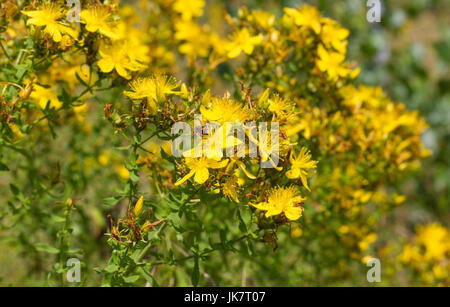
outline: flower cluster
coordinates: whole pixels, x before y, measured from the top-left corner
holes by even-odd
[[[423,282],[430,284],[442,283],[444,285],[450,273],[450,230],[437,223],[433,223],[426,225],[419,225],[417,228],[416,234],[412,240],[404,245],[400,258],[403,263],[413,268],[417,274],[419,274]]]

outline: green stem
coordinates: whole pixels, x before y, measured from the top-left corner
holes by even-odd
[[[0,39],[0,45],[3,52],[8,59],[10,63],[12,61],[11,57],[10,57],[1,41]]]
[[[151,241],[150,240],[144,248],[143,248],[141,252],[136,259],[136,262],[140,262],[146,254],[148,251],[153,245]]]
[[[202,252],[200,255],[196,254],[173,260],[173,263],[176,263],[184,261],[197,257],[202,257],[207,255],[218,250],[212,249]],[[233,240],[228,241],[227,244],[230,244],[238,242],[248,237],[250,235],[245,235],[243,236]],[[169,264],[168,262],[160,261],[161,262],[156,262],[152,264],[155,265]]]
[[[71,209],[70,204],[66,204],[67,207],[64,213],[65,217],[65,222],[62,230],[60,234],[60,243],[59,250],[60,248],[59,257],[59,267],[61,270],[64,266],[64,256],[66,252],[67,248],[66,243],[67,230],[69,227],[70,223]],[[61,286],[64,286],[65,280],[65,278],[64,271],[61,275]]]

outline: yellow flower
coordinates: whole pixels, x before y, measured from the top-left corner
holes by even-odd
[[[68,35],[63,35],[61,41],[60,40],[60,45],[61,49],[65,51],[74,45],[75,41],[73,38]]]
[[[237,203],[239,203],[238,194],[238,189],[239,187],[238,182],[238,178],[235,176],[232,177],[226,180],[227,181],[223,184],[222,189],[223,195],[232,199]]]
[[[267,88],[260,96],[258,100],[258,106],[262,108],[266,108],[268,104],[269,100],[270,90]]]
[[[403,203],[406,199],[406,196],[404,195],[400,195],[396,193],[394,193],[393,196],[393,200],[395,204],[399,204]]]
[[[124,22],[118,22],[113,30],[117,35],[121,42],[114,42],[119,45],[121,44],[126,46],[127,50],[127,55],[131,61],[137,61],[141,63],[148,63],[150,60],[149,54],[150,48],[145,41],[147,37],[147,35],[144,31],[137,28]]]
[[[97,63],[101,71],[107,73],[111,72],[115,69],[118,74],[122,77],[126,79],[131,79],[131,72],[139,71],[144,66],[135,60],[130,57],[130,51],[126,42],[114,42],[112,45],[102,44],[99,50],[99,53],[102,58]]]
[[[263,202],[256,204],[250,204],[260,210],[267,211],[265,215],[267,217],[278,215],[282,213],[290,220],[295,220],[299,219],[302,215],[303,209],[299,204],[303,203],[306,199],[301,196],[298,192],[295,187],[292,186],[287,188],[283,187],[278,187],[271,190],[268,197],[267,202]]]
[[[270,111],[276,115],[280,120],[287,120],[293,116],[294,114],[294,104],[288,99],[284,99],[279,96],[280,95],[276,95],[271,99],[269,99],[269,111]]]
[[[244,28],[239,31],[234,33],[231,38],[231,43],[230,41],[226,47],[228,51],[227,55],[230,58],[234,58],[240,55],[242,51],[250,55],[253,51],[255,46],[261,44],[263,38],[261,34],[257,36],[251,36],[247,28]]]
[[[120,35],[114,33],[113,29],[114,25],[111,14],[106,7],[99,5],[95,5],[86,10],[81,11],[81,18],[83,23],[86,24],[86,30],[90,32],[98,32],[103,35],[112,39],[118,39]]]
[[[361,251],[365,251],[369,248],[370,244],[371,244],[377,240],[377,235],[374,233],[369,233],[361,242],[360,240],[359,244],[358,244]]]
[[[45,26],[44,33],[50,35],[55,42],[59,42],[62,40],[63,34],[67,34],[72,37],[76,37],[77,32],[59,21],[64,15],[62,10],[57,5],[53,4],[44,4],[39,10],[27,11],[20,11],[25,15],[32,18],[27,20],[27,25]]]
[[[349,30],[342,27],[335,21],[327,18],[324,18],[325,23],[320,34],[320,37],[325,46],[329,47],[333,47],[338,53],[345,54],[346,52],[347,43],[346,39],[349,34]]]
[[[122,179],[127,180],[130,178],[129,171],[123,164],[115,164],[114,167],[115,170],[119,175]]]
[[[340,77],[344,77],[348,75],[349,71],[344,65],[345,55],[340,53],[331,51],[327,51],[322,45],[319,45],[318,50],[318,54],[319,58],[317,62],[317,65],[320,71],[327,73],[331,80],[336,80]]]
[[[300,9],[286,8],[284,10],[286,15],[292,19],[295,25],[300,26],[311,29],[317,34],[319,34],[321,30],[321,21],[320,14],[317,8],[307,5],[303,5]]]
[[[275,21],[275,16],[272,14],[266,11],[260,10],[254,10],[249,17],[249,20],[252,20],[265,29],[268,29],[274,25]]]
[[[176,0],[176,1],[173,7],[175,11],[181,14],[183,20],[191,20],[192,18],[202,16],[203,12],[203,8],[205,4],[205,0],[192,0],[188,1],[184,0]]]
[[[434,265],[432,269],[433,271],[434,276],[439,279],[441,279],[448,278],[448,277],[450,273],[450,266],[440,265]]]
[[[256,179],[256,177],[249,172],[246,168],[245,164],[238,158],[234,157],[230,157],[230,162],[227,167],[226,171],[228,172],[232,169],[234,165],[238,165],[238,169],[242,170],[243,173],[250,179]]]
[[[420,251],[418,247],[419,246],[414,246],[410,244],[406,244],[403,248],[403,251],[401,255],[400,256],[401,261],[405,263],[412,263],[419,262],[421,259]]]
[[[284,154],[285,150],[286,140],[280,137],[279,142],[278,151],[274,148],[272,149],[271,133],[268,129],[259,131],[259,137],[255,138],[255,137],[248,128],[245,132],[248,138],[249,138],[249,142],[254,143],[258,147],[258,151],[261,159],[261,161],[268,161],[276,170],[280,171],[284,168],[280,166],[273,160],[274,155],[278,158]]]
[[[181,179],[175,183],[176,186],[180,185],[193,176],[194,176],[194,181],[199,184],[202,184],[208,180],[209,176],[209,168],[213,169],[217,169],[225,167],[228,163],[228,159],[220,161],[216,159],[212,159],[204,157],[198,158],[185,158],[185,162],[186,166],[190,169],[189,173]]]
[[[242,104],[234,100],[227,98],[223,98],[213,97],[210,102],[208,98],[204,98],[204,105],[201,106],[200,109],[202,116],[208,121],[213,121],[217,122],[221,124],[229,123],[244,122],[248,119],[250,115],[250,111],[244,108]]]
[[[179,91],[175,91],[175,87],[176,89],[181,83],[177,83],[174,77],[161,74],[156,74],[150,77],[141,77],[137,78],[130,82],[130,91],[124,91],[124,95],[134,100],[138,100],[146,98],[149,103],[150,108],[154,111],[157,111],[156,102],[165,99],[166,95],[175,94],[179,93]]]
[[[49,108],[54,108],[58,109],[62,106],[62,102],[58,99],[58,95],[57,94],[53,88],[46,88],[38,85],[34,85],[34,89],[30,96],[33,99],[38,102],[39,107],[43,109],[45,109],[47,105],[47,103],[49,104]]]
[[[302,182],[306,189],[310,191],[310,189],[307,183],[307,179],[308,173],[305,169],[309,169],[316,168],[319,161],[311,160],[311,155],[306,147],[302,147],[298,156],[296,157],[292,153],[290,157],[290,162],[292,166],[291,170],[286,173],[286,176],[290,179],[295,179],[300,178]]]
[[[292,226],[291,232],[291,234],[290,232],[292,238],[296,238],[301,236],[303,235],[303,231],[301,227],[296,223]]]
[[[354,108],[358,109],[364,106],[371,108],[379,108],[381,102],[385,101],[385,96],[381,88],[382,87],[373,87],[361,85],[358,88],[352,85],[348,85],[341,88],[340,91],[345,99],[344,102],[348,105]]]
[[[363,190],[365,189],[357,189],[352,193],[354,198],[362,203],[364,203],[368,202],[371,198],[373,194],[373,192],[368,191],[370,192]]]
[[[425,225],[426,226],[421,225],[418,227],[417,234],[417,242],[425,247],[425,258],[428,259],[439,260],[444,258],[446,254],[450,252],[450,232],[446,228],[436,223]]]
[[[176,78],[162,74],[156,74],[150,77],[140,77],[131,81],[129,85],[131,90],[132,91],[125,91],[124,94],[132,99],[141,99],[145,98],[158,99],[164,99],[167,95],[180,93],[174,90],[181,84],[176,82]]]
[[[109,163],[110,159],[110,153],[108,151],[104,151],[99,155],[98,159],[99,163],[103,166],[105,166]]]
[[[175,36],[176,40],[182,41],[179,47],[179,51],[184,54],[191,56],[196,56],[207,57],[209,53],[211,46],[213,36],[208,33],[204,28],[194,22],[190,21],[180,21],[175,24]]]

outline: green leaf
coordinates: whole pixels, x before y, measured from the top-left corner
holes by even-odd
[[[144,268],[140,267],[139,266],[138,270],[141,274],[146,280],[147,281],[151,283],[153,287],[157,287],[159,286],[158,284],[151,274],[147,272]]]
[[[23,77],[27,72],[29,68],[28,65],[24,64],[18,64],[20,65],[16,65],[16,69],[17,69],[15,77],[20,80],[20,79],[24,78]]]
[[[125,146],[115,147],[115,149],[123,151],[128,150],[132,148],[132,145],[129,145]]]
[[[239,224],[239,228],[243,233],[247,233],[247,227],[241,216],[240,211],[241,210],[237,209],[237,215]]]
[[[75,75],[78,81],[83,85],[88,88],[89,88],[89,85],[87,84],[86,83],[79,75],[76,71],[75,74]]]
[[[57,215],[52,215],[51,218],[52,221],[56,223],[63,223],[67,220],[65,218]]]
[[[168,217],[170,221],[176,225],[179,225],[180,223],[180,218],[178,214],[179,213],[173,212],[171,213],[170,213]]]
[[[135,152],[132,152],[131,154],[130,161],[131,165],[135,166],[136,165],[137,157],[138,157]]]
[[[124,281],[127,283],[135,283],[138,279],[139,281],[140,276],[138,275],[132,275],[134,276],[124,277]]]
[[[149,241],[154,241],[153,244],[156,245],[158,244],[158,241],[161,241],[160,237],[159,232],[155,231],[151,231],[148,233],[148,237],[147,237]]]
[[[67,254],[73,255],[76,254],[83,254],[83,251],[81,249],[77,248],[72,248],[68,250],[67,249]]]
[[[136,172],[137,171],[130,171],[129,174],[130,175],[130,179],[134,182],[139,182],[139,177]]]
[[[160,153],[161,153],[161,157],[166,160],[172,162],[175,160],[173,156],[168,155],[163,149],[164,148],[161,148]]]
[[[41,252],[46,252],[52,254],[57,254],[59,253],[59,249],[56,248],[45,244],[39,243],[34,244],[35,249]]]
[[[122,197],[124,196],[117,196],[115,197],[111,197],[103,199],[103,201],[102,201],[105,206],[111,207],[115,205],[124,198]]]
[[[178,211],[179,210],[179,206],[178,206],[175,204],[169,201],[165,203],[167,204],[167,206],[171,209],[175,211]]]
[[[119,270],[119,266],[115,264],[110,264],[103,269],[103,270],[108,273],[113,273]]]
[[[8,166],[0,162],[0,171],[9,171],[9,168],[7,167]]]
[[[11,184],[10,185],[10,189],[13,194],[13,195],[17,196],[19,194],[19,190],[15,185]]]

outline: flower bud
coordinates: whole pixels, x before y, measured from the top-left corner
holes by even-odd
[[[137,217],[142,213],[143,209],[143,197],[142,195],[136,203],[134,209],[134,213],[135,217]]]

